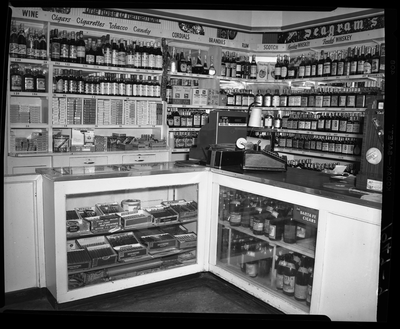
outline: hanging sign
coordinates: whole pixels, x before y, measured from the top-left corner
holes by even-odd
[[[305,222],[305,223],[315,227],[318,225],[319,211],[315,209],[307,207],[302,206],[294,205],[293,212],[293,219],[298,221]]]
[[[330,24],[321,25],[282,33],[278,35],[278,43],[292,43],[314,39],[335,37],[341,35],[346,35],[358,32],[369,31],[384,28],[385,24],[384,19],[384,15],[379,15],[365,18],[361,18]]]

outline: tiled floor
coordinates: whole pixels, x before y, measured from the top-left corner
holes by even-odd
[[[148,285],[110,294],[74,302],[54,308],[42,290],[38,289],[34,292],[19,292],[6,295],[6,305],[0,310],[4,312],[10,311],[12,315],[16,313],[22,313],[26,314],[31,311],[61,314],[72,312],[77,315],[84,314],[92,315],[97,313],[113,315],[117,314],[146,316],[161,315],[190,317],[192,315],[218,316],[238,317],[247,315],[273,317],[282,314],[280,311],[248,294],[210,273],[203,273],[154,284]]]

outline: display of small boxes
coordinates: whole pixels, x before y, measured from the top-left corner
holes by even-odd
[[[118,261],[125,261],[129,260],[133,258],[138,258],[147,255],[147,248],[140,244],[132,232],[125,232],[114,234],[107,236],[107,240],[108,240],[110,244],[118,254]]]
[[[174,211],[178,214],[179,218],[180,221],[197,218],[197,203],[193,201],[189,202],[183,199],[179,199],[181,200],[167,201],[163,201],[161,204],[165,206],[169,206]]]
[[[98,210],[94,207],[85,207],[83,208],[75,208],[79,216],[90,223],[90,230],[94,233],[104,233],[108,232],[113,231],[120,228],[121,223],[120,222],[120,217],[116,214],[104,215]]]
[[[67,265],[68,271],[79,270],[91,268],[92,261],[90,256],[87,250],[85,249],[74,249],[67,252]]]
[[[152,216],[148,213],[145,211],[141,209],[140,209],[136,211],[124,211],[117,214],[119,215],[121,219],[121,223],[122,227],[126,228],[130,228],[140,224],[152,222]]]
[[[196,247],[197,243],[197,235],[193,232],[188,232],[183,226],[179,225],[170,225],[172,226],[167,226],[162,228],[162,232],[168,233],[174,236],[177,240],[177,244],[178,248],[182,249],[187,248]]]
[[[178,221],[178,215],[171,207],[162,205],[156,205],[156,206],[145,208],[145,211],[152,215],[152,222],[155,223],[162,223]]]
[[[147,246],[149,252],[158,251],[163,251],[167,249],[172,249],[176,248],[177,244],[177,240],[175,239],[173,235],[164,232],[158,228],[151,228],[135,231],[135,236],[137,236],[140,242]]]
[[[208,103],[208,96],[209,90],[207,89],[193,88],[191,91],[192,106],[193,105],[207,105]]]
[[[105,236],[99,236],[91,237],[87,238],[77,239],[77,242],[81,247],[86,249],[88,253],[92,260],[92,267],[103,266],[113,264],[117,262],[118,255],[111,246],[107,240]]]
[[[99,203],[95,204],[95,205],[97,212],[101,215],[106,215],[119,213],[124,211],[124,210],[119,203],[115,202],[111,202],[113,203]]]
[[[67,237],[70,236],[75,235],[86,234],[90,233],[90,223],[79,217],[79,216],[75,209],[73,210],[67,210],[66,213],[66,231]]]
[[[191,104],[191,89],[190,87],[182,86],[172,86],[172,95],[173,93],[172,99],[172,103],[175,104],[185,104],[187,105]]]

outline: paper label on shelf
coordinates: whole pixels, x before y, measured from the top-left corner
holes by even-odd
[[[302,206],[295,205],[293,211],[293,219],[299,221],[304,222],[311,225],[315,227],[318,225],[319,211],[315,209]]]

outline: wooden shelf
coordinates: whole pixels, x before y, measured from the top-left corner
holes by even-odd
[[[273,151],[292,154],[309,156],[314,157],[326,158],[330,159],[341,160],[354,161],[358,161],[358,163],[361,159],[361,157],[360,156],[352,155],[348,155],[337,153],[331,153],[319,151],[312,151],[300,149],[284,148],[279,147],[275,147]]]

